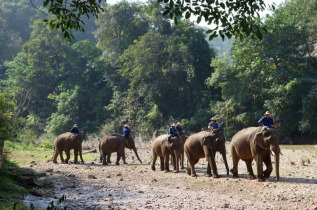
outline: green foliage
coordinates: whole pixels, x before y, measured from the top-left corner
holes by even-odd
[[[13,169],[17,168],[18,166],[14,163],[8,160],[5,155],[2,169],[2,173],[0,175],[0,187],[1,185],[0,192],[0,208],[3,209],[12,209],[12,207],[15,202],[23,199],[23,195],[27,193],[27,190],[20,186],[16,184],[15,180],[14,179],[16,176],[13,171]]]
[[[47,141],[43,141],[41,145],[38,147],[45,150],[52,151],[54,150],[54,145],[51,143]]]
[[[302,11],[298,10],[292,2],[284,5],[281,9],[275,11],[273,16],[267,18],[265,24],[269,32],[264,36],[262,41],[247,39],[243,41],[235,40],[232,52],[232,63],[228,63],[226,58],[220,57],[212,62],[215,71],[207,81],[208,85],[221,89],[222,97],[223,101],[217,103],[220,105],[212,106],[212,111],[219,114],[221,118],[226,119],[227,125],[226,130],[232,134],[246,126],[256,126],[258,120],[266,110],[270,110],[273,114],[274,119],[279,125],[279,130],[282,135],[298,135],[301,133],[316,133],[315,125],[316,121],[316,74],[314,70],[314,63],[316,63],[316,57],[312,57],[313,49],[309,43],[313,37],[310,32],[311,24],[310,20],[312,16],[317,18],[316,11],[309,10],[305,12],[306,22],[300,18],[294,21],[294,17],[302,16]],[[299,8],[306,8],[309,1],[297,1]]]

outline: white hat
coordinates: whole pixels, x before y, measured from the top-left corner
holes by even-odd
[[[209,120],[211,120],[214,121],[212,120],[216,121],[216,119],[217,118],[213,117]]]
[[[123,127],[128,127],[128,125],[126,125]]]
[[[179,122],[177,122],[177,125],[181,125],[181,123]]]
[[[265,115],[270,115],[272,114],[268,111],[266,111]]]
[[[173,124],[170,126],[175,127],[175,123],[171,123]]]

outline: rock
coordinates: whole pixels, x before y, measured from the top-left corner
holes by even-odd
[[[72,174],[68,174],[70,175],[67,175],[67,177],[74,177],[76,176]],[[89,179],[89,176],[88,177]]]
[[[53,171],[52,167],[51,169],[48,169],[44,172],[53,172]]]
[[[40,187],[50,187],[52,183],[50,179],[49,181],[49,178],[45,177],[41,177],[39,178],[34,180],[35,184]]]
[[[30,161],[32,162],[30,163],[35,165],[37,163],[34,161]]]
[[[157,179],[154,178],[152,181],[153,182],[157,182]]]
[[[111,176],[109,175],[107,176],[105,177],[107,178],[111,178]]]
[[[121,177],[119,181],[123,181],[123,177],[122,179]]]
[[[91,179],[98,179],[93,175],[88,175],[88,178]]]
[[[32,186],[36,186],[34,177],[25,177],[21,179],[21,184],[22,182],[23,186],[29,187]]]
[[[120,173],[118,173],[117,176],[122,176],[122,174]]]
[[[144,193],[144,191],[139,190],[138,193]]]
[[[222,205],[221,208],[230,208],[229,204],[227,203],[226,203]]]

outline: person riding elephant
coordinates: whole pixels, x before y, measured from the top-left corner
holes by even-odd
[[[110,134],[112,135],[107,135],[102,138],[99,143],[100,161],[102,161],[103,165],[107,165],[110,161],[110,159],[111,153],[116,152],[117,156],[116,165],[119,165],[120,158],[122,158],[125,165],[127,163],[125,159],[125,148],[127,148],[134,151],[135,154],[138,160],[139,160],[141,164],[142,162],[137,152],[137,148],[135,147],[135,143],[133,138],[130,134],[128,138],[124,136],[119,134]]]
[[[54,144],[54,150],[53,163],[57,163],[57,158],[59,154],[60,156],[61,162],[64,163],[68,163],[68,162],[70,158],[70,150],[74,148],[74,163],[78,163],[78,153],[79,153],[81,161],[81,163],[84,163],[82,156],[82,138],[83,132],[80,132],[78,135],[70,132],[67,132],[60,135],[55,139]],[[66,154],[66,158],[64,161],[63,154],[63,150]]]
[[[183,145],[183,141],[182,139],[175,136],[170,138],[172,138],[172,143],[170,143],[166,140],[168,136],[168,134],[164,134],[156,138],[153,142],[152,152],[153,156],[152,164],[151,168],[155,171],[155,165],[158,155],[160,158],[160,163],[161,171],[169,172],[170,171],[169,166],[169,156],[172,155],[174,168],[174,172],[179,172],[179,161],[181,157],[181,153],[182,153],[184,149]]]
[[[269,128],[276,128],[277,126],[272,117],[271,118],[271,113],[268,111],[266,111],[266,113],[264,115],[258,122],[260,125],[261,126],[265,126]]]
[[[187,159],[190,165],[190,168],[187,168],[187,173],[193,177],[197,176],[195,170],[195,166],[201,158],[206,158],[208,163],[207,170],[207,176],[212,176],[215,178],[219,178],[219,177],[215,160],[215,155],[218,150],[222,155],[228,176],[229,174],[229,169],[226,157],[225,139],[223,135],[219,133],[211,133],[207,131],[202,131],[192,135],[188,137],[185,143],[184,148]],[[213,174],[211,173],[211,169],[213,170]]]
[[[177,136],[175,137],[180,137],[178,136],[178,132],[175,127],[175,123],[173,123],[169,129],[168,142],[171,143],[172,143],[171,138]]]
[[[210,119],[211,121],[208,125],[208,129],[212,132],[221,132],[219,123],[217,121],[215,117],[213,117]]]
[[[78,125],[77,124],[73,124],[75,125],[71,128],[70,133],[77,134],[78,135],[79,134]]]
[[[254,179],[256,178],[253,172],[252,165],[253,158],[256,161],[258,181],[262,181],[266,178],[269,178],[272,171],[273,170],[271,158],[271,154],[275,153],[275,161],[276,181],[279,181],[279,158],[281,153],[279,145],[279,137],[278,132],[274,129],[270,129],[265,126],[263,127],[250,127],[242,130],[238,132],[232,137],[231,146],[231,151],[233,164],[233,168],[231,170],[234,178],[238,178],[238,163],[240,159],[245,161],[247,167],[248,175],[248,179]],[[266,166],[266,170],[263,171],[263,161]]]
[[[182,127],[181,128],[181,123],[179,122],[177,122],[176,127],[176,129],[178,133],[180,136],[184,133]]]
[[[126,139],[128,139],[130,137],[131,131],[128,125],[125,125],[123,130],[123,134]]]

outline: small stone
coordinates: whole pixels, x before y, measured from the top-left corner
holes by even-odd
[[[88,178],[91,179],[98,179],[93,175],[88,175]]]
[[[67,175],[67,177],[74,177],[76,176],[72,174],[68,174],[70,175]]]
[[[118,173],[117,176],[122,176],[122,174],[120,173]]]
[[[109,175],[107,176],[105,177],[107,178],[111,178],[111,176]]]
[[[119,181],[123,181],[123,177],[122,179],[121,177]]]
[[[157,179],[154,178],[152,181],[153,182],[157,182]]]
[[[139,190],[138,193],[144,193],[144,191]]]
[[[44,172],[53,172],[53,169],[48,169]]]

